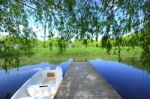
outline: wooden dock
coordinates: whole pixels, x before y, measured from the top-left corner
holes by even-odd
[[[98,72],[93,68],[89,62],[72,62],[67,71],[55,97],[53,98],[56,99],[121,99],[121,98],[113,88],[104,80],[102,76],[98,74]]]

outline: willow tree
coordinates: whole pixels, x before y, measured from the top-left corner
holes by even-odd
[[[141,33],[141,39],[140,37],[141,46],[143,49],[142,60],[148,62],[150,56],[149,52],[150,50],[149,46],[150,46],[149,40],[150,38],[149,34],[150,32],[149,27],[150,21],[149,17],[150,13],[150,0],[8,0],[10,1],[4,0],[0,0],[0,13],[1,31],[5,31],[4,33],[8,33],[8,37],[24,38],[23,42],[26,37],[26,42],[24,45],[21,43],[22,39],[18,39],[18,43],[22,46],[28,46],[29,48],[24,51],[31,51],[31,47],[32,43],[30,41],[34,38],[32,29],[28,26],[32,23],[28,21],[32,19],[35,24],[45,24],[46,21],[47,28],[49,32],[49,37],[53,36],[52,30],[54,28],[60,32],[57,35],[65,40],[69,40],[72,38],[82,39],[85,41],[94,39],[98,40],[98,35],[103,35],[102,40],[102,47],[106,48],[108,54],[114,45],[110,41],[114,38],[115,45],[118,49],[118,56],[120,57],[122,43],[123,39],[122,39],[124,35],[131,33]],[[1,52],[5,46],[5,44],[2,43]],[[24,31],[18,27],[23,25]],[[7,42],[7,38],[2,41]],[[22,49],[19,55],[22,55]],[[11,51],[15,53],[15,50]],[[1,56],[5,56],[3,53]],[[5,57],[0,57],[3,59]]]
[[[34,42],[35,35],[31,28],[30,28],[28,23],[29,23],[28,19],[29,13],[26,9],[24,5],[25,4],[18,3],[20,2],[10,0],[10,1],[5,0],[1,0],[0,3],[0,33],[2,37],[4,38],[0,39],[0,64],[3,68],[7,69],[6,66],[19,66],[20,60],[21,57],[25,55],[26,55],[30,56],[32,53],[32,49],[34,45],[35,44],[31,42]]]
[[[144,17],[143,21],[142,19],[142,24],[143,26],[141,30],[141,36],[142,34],[140,41],[141,39],[141,46],[143,49],[142,55],[141,56],[143,63],[147,66],[148,65],[149,67],[150,63],[150,1],[148,0],[147,0],[142,4],[142,8],[140,9],[142,9],[142,13]]]

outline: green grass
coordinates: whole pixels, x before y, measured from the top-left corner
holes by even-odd
[[[62,54],[58,54],[58,50],[57,48],[53,48],[53,50],[49,50],[49,48],[36,47],[34,50],[34,55],[33,55],[30,57],[23,57],[21,58],[21,62],[20,66],[22,66],[36,64],[43,62],[49,62],[51,64],[57,64],[68,60],[69,59],[74,59],[76,61],[86,61],[93,60],[99,58],[105,60],[114,61],[118,61],[118,55],[113,53],[115,48],[114,47],[111,51],[109,55],[106,50],[107,49],[105,49],[98,47],[87,47],[71,48],[67,48],[65,52]],[[140,61],[140,57],[142,50],[140,47],[130,48],[130,50],[129,51],[129,47],[122,47],[121,50],[121,61],[119,62],[131,65],[136,67],[139,68],[150,71],[150,68],[148,67],[143,66],[142,62]],[[15,68],[13,67],[7,67],[10,68]],[[116,52],[117,54],[117,51]]]
[[[117,61],[118,59],[118,55],[114,54],[114,47],[111,51],[111,54],[107,54],[106,49],[93,47],[83,47],[79,48],[67,48],[67,50],[61,55],[62,54],[58,54],[58,50],[55,48],[52,50],[47,49],[49,48],[36,48],[35,50],[35,54],[33,56],[29,57],[23,57],[22,62],[21,60],[21,65],[35,64],[43,62],[55,63],[59,63],[67,60],[71,58],[75,60],[76,61],[86,61],[94,59],[99,58],[106,60]],[[133,48],[129,50],[128,49],[130,48],[126,47],[123,47],[121,51],[121,62],[124,63],[136,66],[137,67],[141,67],[142,65],[140,61],[140,55],[142,51],[142,49],[138,47]]]

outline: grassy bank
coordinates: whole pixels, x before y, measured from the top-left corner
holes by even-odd
[[[79,48],[67,48],[67,50],[62,54],[58,54],[58,50],[55,48],[52,50],[47,49],[49,48],[36,48],[35,50],[35,54],[32,56],[28,58],[24,57],[22,61],[21,60],[21,65],[35,64],[43,62],[55,63],[59,63],[67,60],[71,58],[72,58],[76,61],[86,61],[94,59],[99,58],[106,60],[117,61],[118,59],[118,55],[116,54],[114,54],[114,47],[111,51],[111,54],[108,54],[105,49],[94,47],[83,47]],[[140,55],[142,51],[143,50],[138,47],[132,48],[131,47],[130,51],[128,47],[123,47],[121,51],[121,62],[124,63],[129,64],[140,67],[141,65],[140,59]]]

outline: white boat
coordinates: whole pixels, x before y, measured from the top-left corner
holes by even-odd
[[[10,98],[13,99],[53,99],[58,89],[63,78],[62,71],[61,67],[56,67],[56,69],[52,69],[52,70],[47,68],[42,70],[41,70],[35,74],[27,81],[22,85],[20,89],[18,89],[18,91]]]

